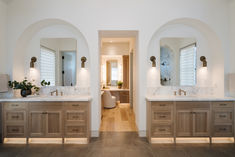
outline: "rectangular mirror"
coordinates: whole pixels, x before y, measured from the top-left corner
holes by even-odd
[[[40,78],[41,80],[50,81],[52,87],[53,86],[75,86],[76,84],[77,59],[77,43],[76,39],[66,38],[44,38],[40,40]]]
[[[106,82],[107,80],[106,84],[109,86],[117,86],[118,76],[118,61],[116,60],[108,60],[106,63],[106,67],[107,71],[106,76]]]
[[[196,84],[196,74],[197,68],[196,61],[197,51],[197,47],[196,40],[193,38],[162,38],[160,41],[160,76],[161,85],[166,86],[195,86]]]

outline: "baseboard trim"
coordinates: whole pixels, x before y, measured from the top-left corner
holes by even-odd
[[[139,130],[138,133],[139,137],[146,137],[146,130]]]
[[[99,131],[95,130],[93,131],[91,131],[91,137],[99,137]]]

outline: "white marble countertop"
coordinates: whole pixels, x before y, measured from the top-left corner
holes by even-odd
[[[216,97],[210,96],[206,97],[205,95],[205,97],[201,96],[146,96],[146,100],[149,101],[235,101],[235,98],[231,97]]]
[[[115,92],[128,91],[130,90],[128,89],[121,89],[115,88],[112,88],[108,89],[101,89],[101,91],[110,91],[113,92],[111,91]]]
[[[69,101],[91,101],[92,99],[90,95],[73,95],[69,96],[29,96],[25,98],[21,97],[22,98],[0,98],[0,102],[47,102],[54,101],[52,102],[60,101],[58,102]]]

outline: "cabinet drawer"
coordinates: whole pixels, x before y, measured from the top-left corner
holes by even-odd
[[[214,112],[214,119],[215,123],[232,123],[233,121],[233,111],[223,110],[219,111],[219,110],[215,111]]]
[[[81,137],[85,137],[86,135],[86,130],[87,132],[86,127],[85,125],[78,126],[72,125],[74,126],[70,125],[72,126],[66,126],[66,136],[72,136]]]
[[[233,126],[231,125],[215,125],[214,128],[214,136],[219,136],[224,137],[233,136]]]
[[[86,112],[84,111],[66,111],[66,120],[69,121],[80,121],[84,122],[86,120],[85,116],[86,118]]]
[[[88,104],[83,102],[66,102],[68,103],[64,104],[64,108],[66,109],[77,110],[86,110]]]
[[[5,115],[6,119],[5,117],[6,122],[19,122],[19,121],[23,122],[25,119],[25,111],[14,111],[16,112],[12,111],[6,111]]]
[[[152,135],[152,137],[162,137],[162,136],[164,137],[173,136],[173,129],[172,125],[167,125],[161,124],[159,125],[152,125],[152,131],[151,129]]]
[[[157,111],[162,110],[172,110],[173,108],[173,102],[153,102],[152,105],[152,110],[159,110]]]
[[[27,107],[27,103],[11,102],[13,103],[6,103],[4,104],[4,108],[7,110],[25,110]]]
[[[212,103],[214,108],[220,108],[223,107],[221,108],[226,107],[233,108],[233,104],[234,106],[233,102],[214,102]]]
[[[23,125],[6,125],[5,132],[6,130],[5,134],[6,132],[6,137],[24,137],[25,133],[25,129]]]
[[[172,119],[172,112],[170,112],[164,111],[166,112],[162,111],[152,111],[152,118],[153,122],[164,121],[170,121],[171,123]]]

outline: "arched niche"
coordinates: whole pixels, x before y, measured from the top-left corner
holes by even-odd
[[[160,39],[164,37],[176,37],[183,38],[181,37],[191,38],[195,38],[197,42],[198,46],[197,55],[197,69],[198,67],[197,76],[197,83],[196,87],[200,88],[201,87],[212,87],[216,90],[213,91],[214,95],[219,96],[223,96],[224,94],[224,55],[221,42],[216,34],[208,25],[201,21],[195,19],[185,18],[181,18],[183,19],[178,19],[168,22],[160,27],[153,35],[149,43],[148,48],[148,53],[147,57],[148,62],[147,79],[147,88],[160,88],[164,90],[165,87],[161,86],[160,81]],[[202,76],[200,69],[202,64],[199,57],[203,55],[207,57],[208,65],[208,72],[206,76]],[[155,70],[151,69],[151,63],[148,59],[152,56],[156,56],[157,66]],[[153,75],[154,70],[155,72]]]
[[[45,19],[30,25],[21,35],[17,41],[16,46],[14,50],[13,65],[12,74],[12,78],[16,80],[21,80],[28,75],[30,58],[38,54],[38,52],[30,51],[32,46],[29,44],[34,44],[38,41],[38,50],[40,47],[40,42],[38,39],[39,37],[44,38],[73,38],[77,40],[77,86],[86,87],[90,87],[90,76],[89,72],[90,66],[90,61],[88,44],[85,38],[82,34],[76,27],[69,23],[63,20],[57,19]],[[81,67],[81,57],[84,56],[88,59],[85,64],[87,68],[83,69]]]

